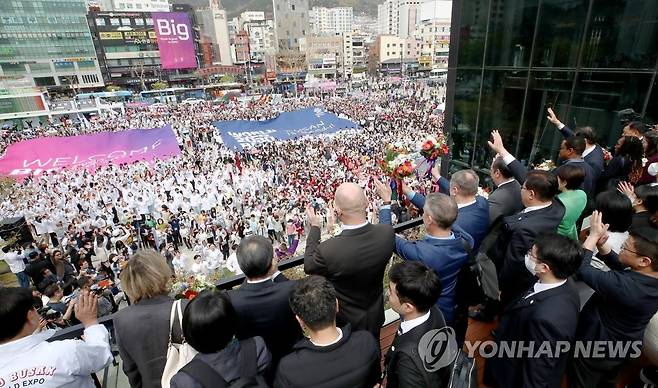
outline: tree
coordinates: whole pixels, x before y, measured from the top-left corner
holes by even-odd
[[[160,90],[168,88],[168,86],[167,82],[163,81],[158,81],[152,84],[151,85],[151,89],[154,90]]]
[[[220,83],[231,83],[235,82],[235,77],[231,74],[224,74],[220,79]]]
[[[105,91],[110,92],[115,92],[121,90],[122,88],[116,85],[108,85],[105,89]]]

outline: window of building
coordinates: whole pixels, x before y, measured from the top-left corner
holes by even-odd
[[[295,11],[296,7],[294,4],[291,4],[291,10],[294,11]]]
[[[110,20],[110,24],[113,26],[119,26],[120,24],[120,20],[117,18],[111,18]]]
[[[145,22],[144,23],[144,19],[140,18],[136,18],[138,19],[134,19],[134,22],[136,26],[144,26]]]
[[[122,26],[130,26],[131,24],[131,22],[129,18],[122,18],[121,21]]]
[[[146,18],[146,24],[147,26],[151,26],[153,25],[153,21],[152,18]]]

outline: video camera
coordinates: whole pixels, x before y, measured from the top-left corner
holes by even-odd
[[[57,319],[61,316],[61,313],[60,313],[53,309],[49,306],[45,306],[37,310],[38,313],[44,320],[49,321],[53,321]]]

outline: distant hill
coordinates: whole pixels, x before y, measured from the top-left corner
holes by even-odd
[[[384,1],[382,0],[310,0],[310,7],[316,6],[335,7],[340,6],[353,7],[355,15],[363,13],[373,17],[377,17],[377,5]],[[247,11],[265,11],[268,18],[273,16],[272,0],[222,0],[221,2],[231,18],[238,15],[242,12]]]

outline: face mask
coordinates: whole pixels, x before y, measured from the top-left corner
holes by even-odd
[[[536,271],[535,266],[536,268],[535,262],[531,259],[529,254],[526,254],[524,258],[524,262],[527,270],[533,275],[536,276]]]

